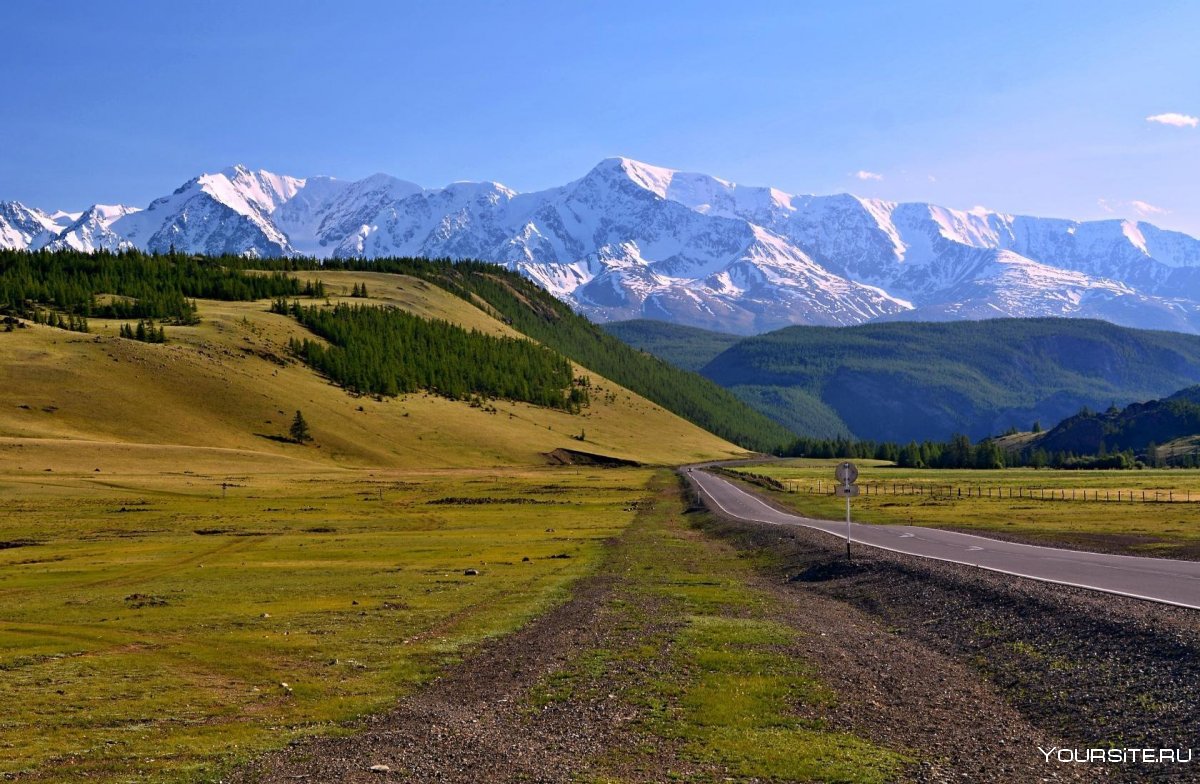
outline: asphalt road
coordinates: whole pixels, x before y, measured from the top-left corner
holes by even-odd
[[[911,526],[852,524],[849,529],[852,542],[916,556],[964,564],[1012,575],[1192,608],[1200,610],[1200,562],[1104,554],[1014,543],[950,531]],[[779,510],[750,491],[730,481],[697,468],[685,469],[710,505],[733,518],[771,524],[805,526],[844,538],[848,529],[845,521],[818,520]]]

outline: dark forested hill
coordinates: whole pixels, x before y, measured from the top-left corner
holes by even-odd
[[[603,329],[636,348],[661,358],[683,369],[698,372],[709,362],[722,352],[741,340],[743,336],[707,330],[660,321],[640,319],[601,324]]]
[[[1097,410],[1159,397],[1200,381],[1200,337],[1175,333],[1128,329],[1100,321],[1068,319],[1001,319],[981,321],[937,323],[882,323],[843,328],[793,327],[738,341],[703,367],[700,372],[801,434],[833,437],[847,430],[860,438],[902,441],[947,438],[958,431],[977,438],[1014,428],[1026,430],[1037,420],[1048,426],[1087,407]],[[664,339],[640,336],[643,345],[663,346],[683,334],[673,327]],[[676,355],[686,355],[693,349],[674,347]],[[709,332],[697,336],[702,351]],[[644,333],[654,322],[642,322],[639,331]]]
[[[1077,454],[1092,454],[1131,450],[1155,463],[1170,462],[1175,455],[1166,454],[1154,447],[1200,435],[1200,386],[1192,386],[1163,399],[1132,404],[1122,409],[1112,407],[1103,412],[1083,411],[1062,421],[1038,439],[1035,446],[1049,452],[1069,452]],[[1185,450],[1190,458],[1194,449]]]

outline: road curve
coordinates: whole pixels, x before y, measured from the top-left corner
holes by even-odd
[[[1169,604],[1200,610],[1200,562],[1105,554],[1015,543],[950,531],[912,526],[852,524],[849,529],[854,543],[921,557],[969,565],[1006,574]],[[803,526],[845,538],[847,527],[845,522],[814,519],[779,510],[738,484],[694,467],[683,469],[685,476],[691,480],[711,507],[737,519],[770,524]]]

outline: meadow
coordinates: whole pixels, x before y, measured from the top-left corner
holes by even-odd
[[[867,523],[917,525],[995,534],[1039,543],[1086,547],[1130,554],[1193,557],[1200,555],[1200,472],[1180,469],[1151,469],[1127,471],[1080,471],[1041,469],[961,470],[931,469],[904,469],[882,461],[858,460],[860,495],[851,502],[854,520]],[[845,513],[844,500],[832,496],[836,460],[797,459],[735,468],[738,473],[760,475],[781,483],[784,489],[773,489],[776,500],[808,516],[841,519]]]
[[[3,473],[0,486],[8,499],[0,560],[0,774],[31,780],[209,781],[247,755],[307,733],[335,731],[354,716],[382,709],[486,637],[507,632],[568,594],[570,583],[594,568],[604,540],[626,527],[651,472],[576,468],[436,471],[328,470],[312,473],[282,467],[229,474],[186,470],[108,473]]]
[[[548,465],[547,453],[566,446],[649,464],[674,464],[742,451],[576,363],[571,372],[591,379],[591,403],[578,413],[499,399],[473,405],[424,392],[393,397],[350,394],[289,356],[288,341],[312,335],[288,316],[270,312],[270,301],[197,300],[197,324],[167,324],[165,345],[118,338],[125,320],[93,317],[88,335],[36,324],[0,334],[0,645],[0,776],[32,781],[213,782],[236,763],[302,735],[346,732],[353,718],[380,711],[490,637],[510,631],[569,595],[573,582],[596,568],[603,543],[628,525],[653,469],[604,469]],[[330,300],[389,306],[500,337],[519,334],[484,310],[427,282],[401,275],[324,271],[318,274]],[[301,409],[315,439],[302,445],[287,438],[288,422]],[[370,297],[348,296],[365,285]]]

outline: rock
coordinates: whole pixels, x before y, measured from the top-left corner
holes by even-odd
[[[480,572],[476,569],[471,568],[464,570],[464,575],[469,576],[478,576]]]
[[[389,766],[384,764],[378,764],[370,766],[370,771],[378,773],[387,773],[391,770]]]

